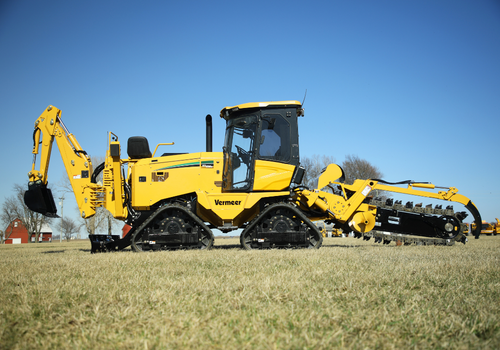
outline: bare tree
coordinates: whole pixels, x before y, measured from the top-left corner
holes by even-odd
[[[120,220],[116,220],[109,211],[106,210],[106,215],[107,229],[107,233],[108,235],[112,235],[113,228],[119,225],[122,225],[123,227],[123,222]]]
[[[17,210],[13,209],[17,206],[16,200],[15,202],[15,197],[8,197],[2,205],[0,216],[0,220],[5,228],[6,226],[5,233],[3,230],[0,239],[0,244],[4,244],[5,240],[9,238],[13,231],[13,227],[12,222],[17,218],[16,214]]]
[[[6,199],[1,208],[0,219],[4,225],[8,226],[13,220],[17,219],[21,220],[22,225],[28,230],[29,242],[34,234],[35,242],[39,243],[39,236],[43,225],[50,223],[52,219],[30,210],[24,203],[24,193],[26,189],[22,186],[16,183],[13,187],[14,195]],[[3,239],[7,239],[13,231],[9,230],[11,232],[6,232]]]
[[[95,234],[99,231],[105,229],[108,220],[108,216],[112,216],[109,211],[102,207],[98,207],[94,216],[85,219],[81,218],[81,226],[85,227],[86,232],[89,234]]]
[[[62,218],[60,222],[60,227],[61,233],[66,240],[69,241],[73,235],[79,231],[79,229],[75,222],[72,219],[68,218]]]
[[[345,184],[353,184],[354,180],[359,179],[380,179],[383,175],[378,168],[370,163],[366,160],[362,159],[355,155],[347,155],[346,158],[341,165],[345,173]]]

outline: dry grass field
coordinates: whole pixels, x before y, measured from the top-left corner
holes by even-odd
[[[146,253],[123,252],[91,255],[89,241],[61,243],[0,246],[1,267],[0,288],[0,349],[201,349],[244,349],[419,348],[500,349],[500,237],[482,237],[465,245],[459,244],[452,247],[382,245],[351,238],[327,238],[321,250],[293,250],[241,251],[237,239],[216,239],[214,250]]]

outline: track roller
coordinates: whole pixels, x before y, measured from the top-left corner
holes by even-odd
[[[214,237],[212,232],[205,223],[194,214],[182,205],[176,204],[168,204],[160,208],[155,212],[132,234],[131,244],[133,251],[177,250],[178,249],[210,249],[213,245]]]

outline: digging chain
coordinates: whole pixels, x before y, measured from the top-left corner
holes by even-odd
[[[445,216],[455,217],[461,223],[459,232],[454,238],[426,237],[418,236],[407,233],[401,233],[381,231],[375,229],[369,232],[363,234],[355,233],[355,237],[367,240],[374,238],[376,243],[388,244],[393,241],[400,242],[406,245],[412,244],[421,245],[443,245],[450,246],[455,244],[455,242],[461,242],[465,244],[468,240],[464,234],[468,229],[466,224],[462,223],[462,219],[468,215],[464,212],[455,213],[453,206],[449,205],[443,209],[442,205],[436,205],[434,208],[431,204],[424,206],[420,203],[415,205],[411,202],[403,204],[401,200],[394,201],[392,198],[385,200],[378,198],[368,199],[368,204],[376,206],[378,208],[392,210],[396,213],[399,212],[406,212],[424,215]]]

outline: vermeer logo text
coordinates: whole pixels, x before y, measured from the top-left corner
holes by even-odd
[[[216,199],[215,202],[216,205],[240,205],[241,203],[241,201],[223,201]]]

